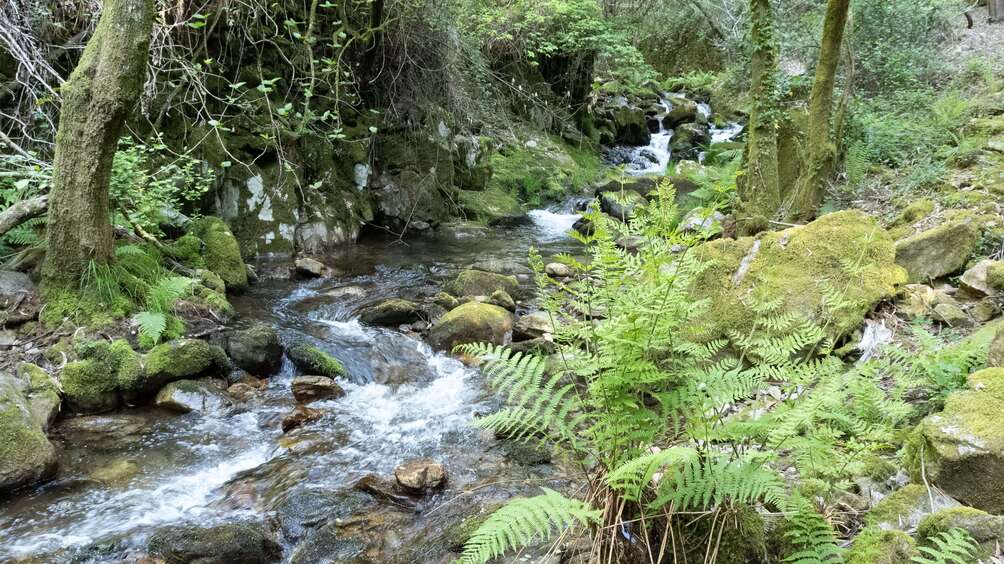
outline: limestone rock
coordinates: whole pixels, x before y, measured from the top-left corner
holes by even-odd
[[[319,410],[310,408],[302,405],[297,405],[290,413],[283,417],[281,424],[283,433],[287,433],[308,423],[319,420],[323,416],[323,412]]]
[[[695,278],[690,290],[695,299],[709,299],[709,308],[698,321],[698,328],[710,330],[707,338],[727,337],[731,331],[747,332],[752,322],[745,300],[754,295],[780,300],[784,311],[798,312],[825,328],[831,337],[847,335],[860,326],[864,318],[879,302],[896,297],[900,285],[906,282],[906,272],[894,262],[895,253],[892,241],[874,219],[859,211],[850,210],[828,214],[807,225],[763,234],[757,238],[721,239],[702,244],[693,249],[698,262],[707,267]],[[848,305],[835,313],[827,310],[823,296],[827,287],[841,293]],[[852,275],[844,266],[845,261],[860,261],[858,271]]]
[[[973,267],[965,271],[960,280],[960,286],[971,295],[979,297],[998,294],[999,290],[991,286],[990,280],[988,274],[991,270],[1004,266],[1004,261],[1000,261],[982,260]]]
[[[447,289],[452,295],[460,297],[477,296],[489,296],[496,291],[501,290],[514,297],[519,294],[519,282],[515,277],[477,270],[470,269],[460,272],[456,278],[448,284]]]
[[[549,276],[556,278],[566,278],[572,276],[573,272],[572,268],[566,264],[555,262],[546,264],[545,269],[545,273]]]
[[[915,283],[926,282],[952,273],[962,268],[975,249],[980,237],[980,230],[974,222],[961,220],[951,222],[896,242],[896,263],[907,269],[909,281]]]
[[[416,459],[404,462],[394,470],[395,479],[402,488],[412,493],[422,493],[443,487],[447,478],[444,466],[430,459]]]
[[[942,412],[927,417],[917,427],[907,445],[905,462],[913,477],[920,480],[922,467],[928,480],[953,497],[970,506],[996,514],[1004,512],[1004,491],[999,487],[1004,481],[1004,426],[1000,421],[1000,407],[1004,401],[1004,368],[990,368],[971,374],[968,389],[949,395]]]
[[[339,360],[315,346],[305,343],[298,343],[288,348],[286,354],[295,366],[303,373],[325,376],[331,378],[345,375],[345,368]]]
[[[948,303],[941,303],[934,307],[934,318],[951,327],[970,327],[974,324],[973,321],[966,312],[956,305]]]
[[[382,300],[361,306],[354,312],[361,322],[370,325],[392,327],[403,324],[411,323],[421,320],[424,313],[420,304],[407,300],[395,298]]]
[[[148,544],[149,551],[171,563],[189,563],[212,564],[237,563],[248,564],[267,564],[280,561],[282,554],[282,549],[260,525],[247,523],[230,523],[207,528],[195,526],[172,526],[157,531],[150,538]]]
[[[226,350],[234,364],[238,367],[258,376],[269,376],[280,371],[282,364],[283,346],[275,329],[265,323],[258,323],[246,329],[231,332],[227,337]]]
[[[439,319],[429,332],[428,339],[434,349],[450,351],[459,344],[482,342],[505,344],[513,325],[512,315],[504,309],[495,305],[473,302],[468,302],[452,310]]]
[[[224,415],[233,408],[233,400],[229,395],[212,384],[204,381],[184,380],[179,380],[167,384],[156,396],[155,403],[159,407],[182,413],[197,412],[212,415]]]
[[[336,399],[345,395],[344,391],[333,379],[323,376],[315,376],[309,375],[294,378],[291,384],[292,393],[297,402],[305,404],[317,400],[332,399]]]
[[[49,441],[39,422],[33,417],[29,403],[21,393],[20,386],[11,375],[0,374],[0,495],[23,486],[31,485],[52,477],[56,469],[57,461],[54,447]]]

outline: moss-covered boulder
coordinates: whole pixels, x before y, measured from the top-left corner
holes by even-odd
[[[108,365],[96,359],[85,359],[65,364],[59,377],[70,409],[79,413],[100,413],[110,411],[119,406],[118,386],[114,372],[110,371]]]
[[[459,344],[481,342],[504,344],[510,336],[513,324],[512,314],[500,307],[486,303],[468,302],[452,310],[439,319],[430,331],[428,337],[429,342],[435,349],[449,351]]]
[[[917,481],[923,476],[948,494],[968,505],[993,513],[1004,513],[1004,446],[1004,421],[1001,417],[1001,407],[1004,403],[1004,368],[990,368],[972,374],[969,378],[968,389],[949,395],[942,412],[927,417],[918,425],[907,446],[905,460],[908,469]]]
[[[391,327],[418,321],[423,318],[423,309],[420,304],[407,300],[396,298],[382,300],[365,305],[357,309],[355,313],[361,322],[368,325],[385,326]]]
[[[43,431],[47,431],[54,421],[59,412],[62,401],[58,387],[53,379],[39,366],[29,363],[21,363],[16,370],[22,382],[27,383],[27,392],[26,396],[33,419],[40,425]]]
[[[22,385],[12,376],[7,374],[0,374],[0,496],[20,487],[30,485],[49,478],[54,474],[57,462],[54,448],[47,438],[40,424],[33,415],[30,404],[21,392]]]
[[[907,270],[910,283],[926,282],[952,273],[961,269],[975,250],[980,237],[980,230],[974,221],[964,219],[949,222],[937,227],[896,242],[896,262]]]
[[[709,338],[727,337],[733,331],[747,333],[754,321],[749,310],[750,300],[780,300],[784,310],[805,315],[834,337],[845,335],[858,327],[864,318],[879,302],[894,297],[906,279],[906,272],[896,264],[893,243],[884,230],[870,217],[859,211],[843,211],[826,215],[805,226],[761,234],[758,238],[722,239],[703,244],[693,249],[698,261],[705,268],[692,285],[694,298],[709,300],[709,308],[698,322],[698,328]],[[829,292],[842,296],[842,307],[834,311],[827,306],[825,297]]]
[[[257,323],[247,328],[230,332],[226,339],[226,350],[233,363],[238,367],[256,376],[267,376],[277,373],[281,368],[284,348],[275,329],[268,324]]]
[[[958,507],[940,511],[927,516],[920,523],[917,530],[918,541],[922,544],[941,533],[957,528],[964,530],[970,534],[981,546],[980,558],[986,558],[995,554],[998,544],[1004,545],[1004,517],[995,515],[970,507]]]
[[[447,285],[446,290],[453,295],[462,297],[481,296],[489,296],[500,290],[505,292],[511,296],[519,295],[519,280],[514,276],[503,275],[479,270],[470,269],[462,271],[456,278]]]
[[[909,484],[885,497],[868,512],[865,518],[866,525],[881,530],[898,530],[909,531],[914,529],[924,517],[934,512],[959,506],[958,502],[940,492],[928,490],[925,486],[917,484]]]
[[[906,533],[899,530],[884,530],[877,527],[867,527],[854,537],[853,543],[844,560],[845,564],[905,564],[911,561],[912,557],[917,554],[916,541]]]
[[[966,270],[960,278],[960,286],[969,296],[979,297],[998,294],[1001,291],[996,287],[1000,283],[992,277],[1000,269],[1004,269],[1004,261],[981,260],[974,266]]]
[[[248,284],[247,271],[241,255],[240,245],[228,226],[221,218],[207,216],[192,223],[192,232],[204,242],[204,248],[203,255],[206,268],[220,277],[223,281],[228,291],[240,291],[246,288]]]
[[[190,563],[215,564],[238,562],[249,564],[267,564],[279,561],[282,555],[282,549],[260,525],[248,523],[230,523],[207,528],[192,526],[174,526],[159,530],[152,535],[148,542],[148,549],[152,554],[164,559],[169,564],[186,564]]]
[[[528,222],[529,218],[516,197],[496,185],[491,185],[483,191],[459,190],[457,196],[457,203],[469,219],[483,222],[493,226],[511,226]]]
[[[167,384],[177,380],[193,378],[214,370],[224,371],[230,368],[229,360],[221,347],[196,339],[180,339],[156,346],[145,355],[144,362],[145,371],[130,385],[123,384],[124,390],[135,395],[154,394]]]
[[[304,374],[324,376],[331,378],[335,378],[346,374],[344,366],[338,359],[315,346],[305,343],[298,343],[288,348],[286,354],[294,365]]]
[[[181,413],[197,412],[199,413],[220,416],[226,414],[234,405],[233,399],[228,394],[209,382],[190,380],[179,380],[170,383],[163,387],[156,395],[155,402],[158,407]]]

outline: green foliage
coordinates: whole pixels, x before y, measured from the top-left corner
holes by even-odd
[[[919,546],[917,550],[923,554],[912,557],[910,561],[921,564],[971,564],[977,561],[976,555],[980,547],[969,533],[963,529],[955,528],[941,533],[927,540],[931,546]]]
[[[837,539],[832,527],[821,514],[816,511],[808,501],[800,497],[794,497],[792,501],[792,510],[788,518],[788,525],[784,533],[785,538],[797,549],[789,555],[782,562],[797,564],[810,564],[843,562],[843,551],[837,543]]]
[[[579,501],[567,498],[556,491],[543,488],[545,493],[535,497],[514,499],[493,513],[470,537],[458,562],[462,564],[484,564],[510,550],[528,545],[535,541],[545,541],[569,527],[576,525],[592,525],[599,522],[602,513]]]
[[[40,165],[20,155],[2,155],[0,159],[0,212],[4,211],[15,204],[47,192],[51,181],[51,167]],[[40,230],[45,224],[45,217],[41,216],[26,221],[0,236],[0,257],[10,255],[17,249],[41,244]]]
[[[111,200],[117,204],[115,222],[126,228],[132,228],[130,221],[152,234],[160,234],[160,225],[165,210],[182,211],[190,204],[198,201],[210,187],[213,175],[201,162],[187,155],[171,155],[166,150],[166,146],[160,143],[151,146],[138,144],[127,138],[122,138],[114,159],[109,189]]]
[[[136,314],[133,319],[139,328],[140,342],[144,347],[151,347],[157,344],[168,329],[173,336],[179,336],[183,327],[179,327],[180,323],[172,314],[172,308],[175,302],[190,293],[195,281],[187,277],[169,276],[160,279],[152,285],[144,297],[145,305],[147,309]]]

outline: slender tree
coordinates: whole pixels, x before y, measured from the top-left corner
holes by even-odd
[[[154,11],[153,0],[104,0],[100,20],[75,69],[61,89],[63,98],[55,148],[53,186],[50,197],[46,256],[43,266],[43,279],[47,287],[76,287],[89,261],[107,262],[113,254],[113,239],[109,211],[109,184],[113,158],[124,123],[136,103],[144,83]]]
[[[781,204],[781,191],[778,167],[778,141],[777,124],[779,112],[776,96],[776,77],[778,70],[778,49],[774,35],[773,15],[770,0],[750,0],[752,53],[751,62],[751,94],[753,101],[749,122],[743,174],[739,179],[738,190],[741,203],[741,214],[740,229],[746,233],[761,231],[767,227],[768,220],[775,215]]]
[[[836,153],[836,147],[831,136],[831,121],[836,71],[841,57],[841,48],[849,11],[850,0],[828,0],[820,52],[810,99],[807,138],[808,154],[796,187],[789,200],[787,216],[794,219],[809,219],[815,215],[821,203],[824,184],[831,173]]]

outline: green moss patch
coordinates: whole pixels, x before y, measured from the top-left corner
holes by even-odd
[[[206,267],[222,279],[229,291],[240,291],[247,287],[248,282],[246,269],[242,258],[238,241],[222,219],[215,217],[205,217],[194,222],[191,232],[198,236],[204,243],[204,259]]]
[[[314,375],[327,376],[333,378],[345,375],[345,368],[339,360],[315,346],[303,343],[290,347],[287,351],[287,355],[297,368],[307,375]]]

